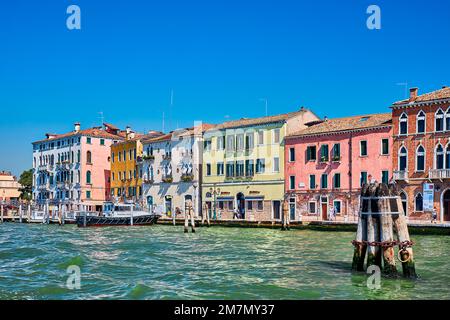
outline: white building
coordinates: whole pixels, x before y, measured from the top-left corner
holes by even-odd
[[[142,176],[143,201],[146,207],[164,213],[170,214],[176,212],[177,208],[184,213],[186,201],[191,201],[193,204],[195,216],[200,215],[201,205],[201,192],[199,189],[201,185],[202,133],[206,127],[212,127],[209,125],[200,125],[193,128],[185,129],[181,129],[159,137],[142,141],[143,145],[143,155],[141,159],[138,159],[138,163],[141,168]]]

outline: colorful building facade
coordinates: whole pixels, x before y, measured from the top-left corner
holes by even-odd
[[[285,136],[295,131],[306,128],[306,123],[319,120],[317,116],[309,110],[303,108],[296,112],[267,117],[230,121],[220,124],[205,132],[203,136],[202,192],[202,206],[212,218],[229,219],[238,218],[248,220],[260,221],[279,220],[281,216],[281,207],[284,196],[284,140]]]
[[[432,220],[432,209],[436,210],[438,221],[450,221],[450,87],[443,88],[430,93],[419,95],[417,87],[410,89],[410,95],[409,99],[396,102],[391,106],[394,128],[393,137],[394,135],[393,153],[394,179],[402,190],[401,194],[404,208],[410,220]]]
[[[103,202],[110,199],[110,146],[114,143],[123,139],[123,132],[113,126],[106,124],[102,127],[96,127],[82,130],[80,124],[76,123],[73,131],[65,134],[47,134],[45,140],[33,142],[33,200],[38,206],[49,205],[51,210],[63,205],[69,210],[78,210],[101,211]]]
[[[201,209],[201,195],[200,191],[201,181],[201,159],[202,157],[200,145],[203,131],[212,125],[200,124],[192,128],[182,129],[176,130],[160,137],[143,140],[143,157],[139,159],[143,176],[143,201],[150,210],[171,215],[176,212],[185,213],[187,203],[192,203],[194,216],[199,216]]]
[[[20,190],[21,186],[18,182],[16,178],[9,172],[4,171],[0,171],[0,200],[3,201],[18,201],[21,194]]]
[[[316,122],[308,128],[292,134],[286,138],[285,155],[285,181],[286,199],[289,203],[289,210],[290,220],[356,220],[359,212],[359,203],[360,189],[363,183],[374,181],[388,183],[392,176],[392,118],[390,113],[331,119]]]

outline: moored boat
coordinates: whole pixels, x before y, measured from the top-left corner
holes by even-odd
[[[86,213],[81,213],[77,216],[76,221],[78,227],[91,227],[114,226],[134,226],[151,225],[157,222],[160,215],[141,210],[132,204],[116,204],[106,203],[103,207],[103,213],[96,215],[90,215]]]

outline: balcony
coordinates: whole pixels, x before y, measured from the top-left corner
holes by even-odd
[[[408,174],[406,170],[398,170],[393,172],[393,176],[394,180],[408,180]]]
[[[143,182],[145,184],[152,184],[154,183],[154,179],[152,178],[148,178],[144,177]]]
[[[48,190],[50,189],[50,185],[48,183],[46,184],[38,185],[37,188],[38,190],[43,191]]]
[[[193,174],[183,174],[181,177],[181,181],[185,182],[189,182],[193,181],[194,177]]]
[[[450,169],[434,169],[429,171],[429,178],[432,179],[450,179]]]
[[[49,171],[49,167],[51,166],[47,165],[39,165],[37,168],[37,170],[42,172]]]
[[[142,161],[151,161],[155,159],[155,156],[153,155],[145,155],[142,157]]]
[[[169,153],[165,154],[162,156],[163,161],[164,160],[168,160],[166,161],[171,160],[171,154]]]
[[[173,178],[172,175],[164,175],[162,178],[162,182],[165,183],[171,183],[173,182]]]

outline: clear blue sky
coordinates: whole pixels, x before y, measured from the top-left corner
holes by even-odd
[[[0,169],[10,170],[17,174],[31,166],[31,142],[41,138],[47,132],[60,133],[72,130],[74,121],[80,121],[84,127],[100,124],[99,111],[104,111],[105,120],[122,127],[129,125],[138,130],[161,130],[162,112],[166,113],[166,129],[191,125],[194,120],[216,123],[229,119],[265,115],[264,104],[259,98],[268,98],[270,114],[292,111],[301,106],[312,108],[319,116],[334,117],[366,113],[387,112],[391,102],[404,98],[404,88],[395,84],[402,82],[419,87],[421,92],[434,90],[450,83],[450,2],[445,0],[389,0],[307,1],[293,0],[247,1],[239,0],[105,1],[83,0],[25,1],[0,1]],[[66,29],[66,7],[75,3],[81,7],[82,28],[79,32]],[[373,31],[366,28],[366,9],[372,3],[381,7],[382,29]],[[170,89],[174,89],[174,107],[169,111]]]

